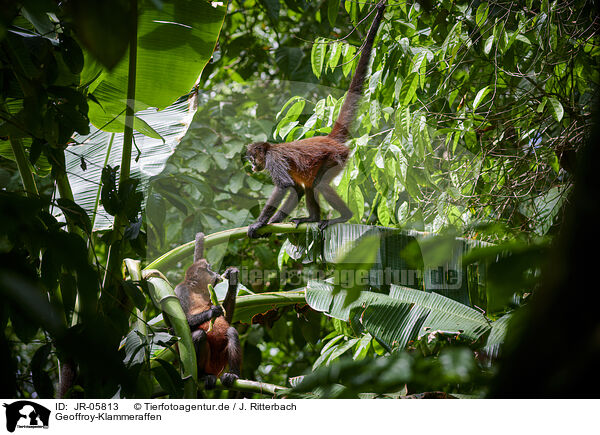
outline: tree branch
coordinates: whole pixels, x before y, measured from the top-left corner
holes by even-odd
[[[164,254],[146,266],[144,270],[153,269],[158,269],[164,272],[169,266],[192,255],[194,249],[195,241],[191,241],[179,246]],[[205,249],[227,242],[244,238],[247,234],[248,226],[221,231],[205,236]],[[305,232],[309,225],[307,224],[302,224],[297,227],[290,222],[285,224],[272,224],[264,226],[257,231],[258,234],[263,234],[270,233],[277,234],[298,233]]]

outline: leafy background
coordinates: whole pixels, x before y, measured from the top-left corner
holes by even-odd
[[[593,5],[588,2],[513,1],[475,2],[445,0],[434,7],[426,2],[390,1],[376,45],[371,72],[349,145],[352,155],[343,174],[335,180],[336,189],[355,214],[351,221],[320,234],[311,228],[295,234],[251,241],[232,230],[226,243],[214,243],[206,254],[216,270],[233,264],[243,271],[261,270],[261,275],[243,274],[238,303],[244,315],[239,327],[244,351],[243,378],[289,387],[284,395],[304,397],[397,397],[437,391],[463,398],[492,394],[507,328],[513,318],[525,317],[533,296],[543,287],[542,269],[564,223],[576,174],[576,162],[591,134],[600,50]],[[141,92],[139,109],[170,106],[173,117],[137,112],[133,173],[143,191],[142,212],[129,222],[128,244],[116,245],[117,233],[107,230],[111,220],[99,203],[101,168],[118,164],[126,73],[122,66],[110,70],[126,52],[127,45],[110,59],[81,30],[91,15],[84,8],[70,11],[65,20],[74,20],[77,41],[85,46],[78,80],[66,81],[83,92],[88,109],[78,102],[84,121],[64,123],[77,142],[66,148],[66,166],[75,201],[92,217],[87,241],[94,248],[95,286],[101,289],[104,266],[118,245],[121,256],[141,259],[143,266],[194,238],[197,231],[212,234],[253,223],[272,186],[266,174],[250,174],[243,158],[245,144],[259,140],[284,141],[328,133],[338,113],[371,17],[372,5],[363,1],[230,1],[215,51],[205,68],[189,65],[199,55],[210,57],[201,33],[191,40],[200,46],[192,55],[187,46],[176,46],[170,54],[140,38],[140,86],[148,85],[149,99],[157,82],[175,85],[171,101],[150,102]],[[133,278],[135,267],[127,269],[136,286],[121,285],[128,303],[117,328],[107,308],[105,321],[113,327],[112,349],[122,346],[113,364],[123,364],[134,385],[115,381],[102,387],[87,379],[82,358],[77,394],[107,396],[119,385],[121,397],[183,396],[185,359],[168,360],[164,351],[179,334],[164,328],[161,312],[168,310],[157,298],[159,284]],[[57,359],[67,349],[55,334],[24,332],[14,293],[12,297],[7,346],[10,355],[25,355],[17,365],[17,396],[51,395],[57,375]],[[52,192],[59,172],[46,146],[64,151],[67,140],[34,141],[40,132],[22,135],[41,192]],[[346,288],[335,277],[340,268],[368,272],[389,265],[402,270],[420,270],[425,278],[409,288],[370,279],[366,285]],[[461,269],[461,288],[434,288],[426,277],[439,266]],[[2,159],[0,174],[8,191],[22,191],[13,162]],[[168,13],[173,21],[202,16],[171,8],[171,2],[159,2],[169,6],[161,10],[143,2],[145,14]],[[179,282],[191,256],[158,268],[173,283]],[[188,74],[186,80],[161,79],[162,65],[175,59]],[[41,289],[54,294],[55,282],[34,269],[30,280]],[[30,2],[14,18],[24,27],[40,33],[31,19]],[[59,275],[75,268],[75,278],[87,269],[58,258]],[[40,270],[34,249],[18,258]],[[9,116],[19,117],[19,103],[6,98]],[[8,140],[0,143],[0,155],[14,159]],[[20,238],[8,228],[12,258]],[[116,93],[100,93],[111,79],[118,84]],[[89,132],[87,118],[108,132]],[[41,251],[52,252],[56,239],[48,238]],[[99,116],[98,106],[111,108],[110,117]],[[286,302],[272,302],[282,291],[288,291]],[[55,214],[71,216],[54,201]],[[115,43],[119,49],[126,34],[116,33]],[[61,276],[59,289],[68,288],[69,278]],[[305,303],[298,304],[297,290],[305,291]],[[149,31],[141,14],[140,35]],[[207,28],[192,19],[191,29]],[[90,335],[69,336],[74,343]],[[112,136],[114,151],[106,152]],[[189,112],[198,107],[191,124]],[[215,18],[212,33],[220,31]],[[225,392],[204,393],[224,397]]]

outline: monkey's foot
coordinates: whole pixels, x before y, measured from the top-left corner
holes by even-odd
[[[215,388],[216,384],[217,377],[215,375],[207,374],[200,378],[201,381],[204,381],[205,389],[207,390],[211,390]]]
[[[250,225],[247,232],[249,238],[269,237],[271,233],[258,234],[257,231],[258,229],[263,227],[265,225],[258,222],[255,223]]]
[[[296,229],[300,224],[304,223],[317,222],[320,220],[317,218],[312,217],[308,216],[310,217],[306,217],[294,218],[290,219],[290,222],[294,223],[296,225]]]
[[[231,387],[235,381],[235,380],[239,379],[239,375],[232,373],[224,373],[221,377],[221,381],[225,387]]]
[[[332,220],[324,220],[320,221],[318,225],[318,229],[321,231],[323,231],[328,227],[334,224],[340,222],[335,219],[330,219]]]
[[[318,226],[319,230],[323,231],[323,230],[329,226],[339,223],[343,223],[348,221],[352,216],[352,214],[349,215],[351,216],[342,216],[337,218],[331,219],[326,219],[319,222]]]

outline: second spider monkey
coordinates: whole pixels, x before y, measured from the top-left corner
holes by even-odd
[[[267,224],[280,222],[288,216],[297,205],[302,196],[306,193],[306,200],[309,216],[291,220],[298,225],[304,222],[318,222],[321,230],[329,225],[349,220],[354,215],[330,184],[333,178],[342,171],[348,157],[349,151],[345,144],[349,137],[349,128],[355,117],[359,100],[361,96],[373,45],[385,8],[385,0],[377,4],[377,13],[367,35],[350,87],[337,119],[330,134],[279,144],[272,144],[268,142],[257,142],[248,146],[246,154],[253,171],[268,170],[275,186],[271,195],[256,222],[248,227],[248,236],[252,238],[259,237],[257,230]],[[318,191],[339,214],[339,217],[329,220],[321,220],[321,212],[317,197]],[[274,214],[288,191],[289,195],[282,207]]]
[[[187,269],[184,281],[175,287],[175,292],[186,315],[192,334],[192,338],[197,357],[199,379],[204,380],[206,388],[214,388],[217,376],[219,376],[227,365],[230,370],[221,376],[221,380],[225,386],[230,386],[240,376],[241,358],[241,348],[237,331],[234,327],[230,326],[234,312],[238,278],[238,269],[229,267],[222,276],[228,279],[229,286],[222,306],[213,306],[208,289],[208,285],[215,285],[223,278],[211,270],[209,263],[203,258],[204,244],[204,237],[203,233],[197,233],[195,242],[194,263]],[[212,329],[208,330],[211,319],[215,319]]]

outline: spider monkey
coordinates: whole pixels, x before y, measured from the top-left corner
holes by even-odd
[[[233,317],[238,279],[238,270],[232,267],[227,269],[222,277],[212,271],[208,262],[203,258],[204,244],[204,233],[198,233],[195,240],[194,263],[187,269],[184,281],[177,285],[175,292],[186,315],[192,334],[192,338],[197,358],[199,379],[204,380],[206,389],[214,388],[217,378],[228,364],[229,371],[220,376],[222,383],[229,388],[240,375],[241,359],[241,348],[238,334],[235,328],[230,325]],[[214,306],[211,302],[208,285],[216,285],[223,277],[229,280],[229,286],[222,306]],[[211,319],[215,319],[212,329],[208,331]]]
[[[256,222],[248,227],[248,237],[253,238],[259,237],[257,230],[267,224],[280,222],[288,216],[297,205],[302,196],[306,194],[306,200],[309,216],[291,219],[297,226],[304,222],[318,222],[321,230],[332,224],[344,222],[350,219],[353,213],[330,185],[331,180],[342,171],[348,157],[349,151],[345,144],[349,137],[349,128],[356,115],[357,106],[361,95],[375,37],[382,19],[386,1],[382,0],[377,6],[377,13],[367,35],[364,46],[346,97],[336,121],[329,135],[309,138],[278,144],[263,142],[252,143],[247,147],[246,157],[251,162],[253,171],[268,170],[275,186],[273,191]],[[321,220],[321,212],[317,197],[317,192],[321,193],[331,206],[340,213],[340,217],[330,220]],[[282,200],[289,191],[289,195],[282,207],[274,214]]]

